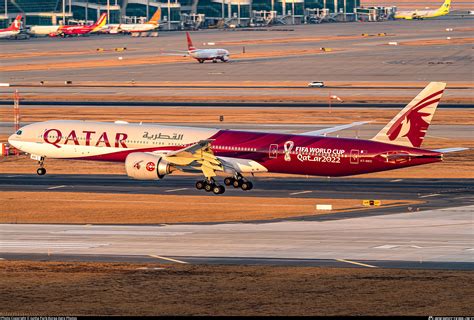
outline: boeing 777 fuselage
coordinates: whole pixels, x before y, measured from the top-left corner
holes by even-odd
[[[55,120],[26,125],[9,138],[10,145],[30,154],[39,161],[38,174],[43,175],[46,171],[42,163],[49,158],[124,162],[127,174],[134,179],[158,180],[176,170],[202,173],[206,179],[197,182],[195,187],[219,194],[226,190],[214,180],[218,174],[228,175],[224,183],[250,191],[252,184],[243,175],[267,172],[324,176],[346,176],[408,167],[441,161],[443,150],[428,150],[419,148],[444,89],[445,83],[431,83],[371,140],[326,137],[319,135],[326,129],[304,134],[286,134],[168,126],[158,125]]]

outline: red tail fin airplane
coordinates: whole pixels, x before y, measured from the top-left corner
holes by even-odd
[[[98,20],[94,24],[90,25],[64,25],[59,27],[57,31],[50,34],[51,37],[62,36],[62,37],[71,36],[77,36],[99,31],[105,26],[107,18],[107,13],[102,13]]]
[[[11,25],[7,28],[4,29],[0,29],[0,38],[13,38],[20,33],[21,22],[22,16],[20,15],[18,15]]]
[[[143,180],[158,180],[177,170],[204,174],[205,179],[196,182],[196,188],[220,194],[226,189],[214,180],[217,175],[227,175],[223,184],[246,190],[252,189],[252,182],[244,178],[244,174],[266,172],[324,176],[347,176],[402,168],[438,162],[443,160],[443,153],[466,150],[466,148],[452,148],[432,150],[421,149],[423,140],[446,85],[440,82],[432,82],[419,94],[373,138],[369,140],[327,137],[326,134],[363,124],[368,122],[359,122],[298,134],[288,134],[167,126],[159,125],[56,120],[36,123],[25,126],[9,137],[9,143],[16,148],[28,153],[39,162],[38,175],[45,175],[44,160],[50,158],[124,162],[127,174],[133,178]]]

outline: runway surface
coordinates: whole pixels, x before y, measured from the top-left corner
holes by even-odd
[[[474,204],[474,179],[404,179],[308,178],[257,177],[250,180],[254,182],[254,189],[246,192],[232,187],[226,187],[225,196],[244,197],[313,198],[338,199],[360,199],[413,200],[424,201],[420,204],[375,209],[369,212],[365,210],[346,212],[328,215],[321,215],[299,218],[306,221],[312,220],[317,221],[336,220],[380,214],[389,214],[401,212],[408,212],[409,208],[414,211],[447,208]],[[0,174],[0,191],[81,192],[102,193],[184,195],[217,196],[194,188],[194,184],[200,176],[168,176],[158,181],[143,181],[131,179],[124,175],[66,175],[48,174],[44,176],[38,176],[34,174]]]
[[[116,226],[118,225],[0,225],[0,258],[11,260],[109,261],[124,261],[170,263],[213,264],[249,264],[348,267],[373,268],[474,269],[472,233],[473,224],[472,217],[474,205],[453,209],[433,210],[421,212],[366,217],[335,221],[288,221],[272,223],[241,223],[205,225]]]
[[[255,178],[255,189],[249,192],[228,188],[225,195],[246,197],[313,198],[403,199],[427,201],[417,205],[355,211],[280,220],[239,223],[207,223],[164,225],[21,225],[16,224],[0,225],[0,258],[10,260],[111,261],[211,264],[244,264],[386,268],[474,269],[473,226],[474,199],[472,179],[353,179]],[[209,197],[215,196],[192,188],[197,177],[183,176],[171,176],[157,182],[132,180],[124,176],[112,175],[47,175],[42,177],[23,174],[1,174],[0,179],[0,191],[88,192],[103,193],[198,195]],[[209,210],[225,210],[225,208],[209,208]]]

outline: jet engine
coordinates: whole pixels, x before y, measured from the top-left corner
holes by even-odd
[[[176,169],[171,166],[169,162],[165,160],[160,156],[141,152],[136,152],[128,155],[125,161],[125,164],[127,175],[135,179],[140,180],[155,180],[162,179],[166,175],[170,173]]]
[[[229,61],[229,56],[225,55],[221,57],[221,59],[224,63],[225,62]]]

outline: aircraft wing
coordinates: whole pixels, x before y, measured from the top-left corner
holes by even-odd
[[[190,146],[167,154],[163,156],[164,159],[174,165],[179,166],[191,166],[199,168],[207,178],[216,176],[216,171],[225,171],[222,163],[214,154],[210,147],[211,140],[202,140]]]
[[[341,125],[323,129],[307,132],[301,133],[302,135],[319,136],[325,136],[326,134],[335,132],[347,129],[353,127],[362,125],[370,122],[372,121],[358,121],[360,122],[355,122],[348,124]]]
[[[443,153],[457,152],[462,151],[469,150],[469,148],[459,147],[454,147],[450,148],[445,148],[433,150],[432,151]]]
[[[171,56],[189,56],[189,52],[187,51],[181,50],[183,51],[177,50],[169,50],[167,51],[160,51],[161,56],[162,55]]]

